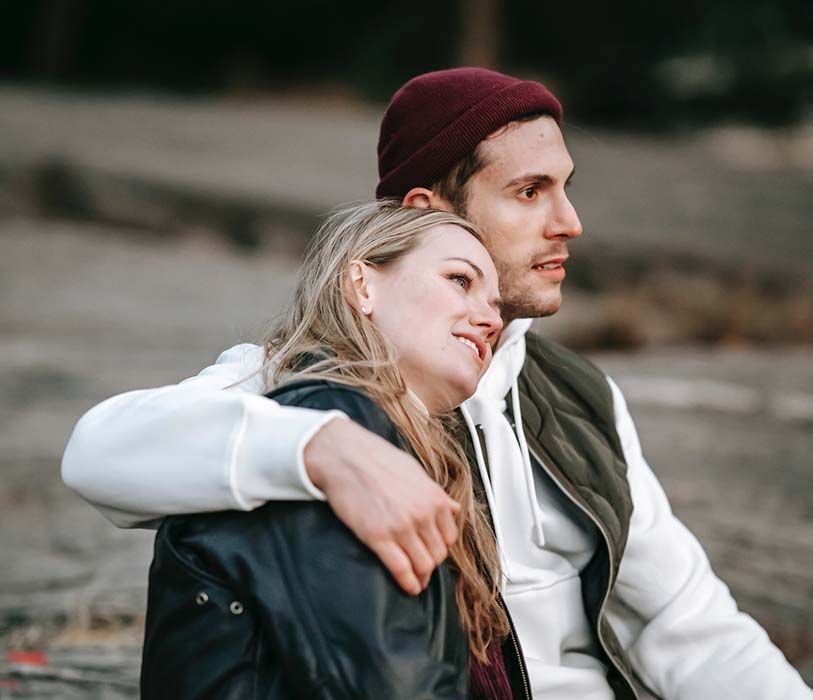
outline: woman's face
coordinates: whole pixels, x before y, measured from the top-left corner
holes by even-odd
[[[502,327],[499,311],[499,292],[497,272],[487,251],[473,235],[455,224],[435,226],[422,234],[417,246],[393,264],[381,269],[365,267],[366,304],[370,318],[394,345],[399,354],[399,367],[407,385],[434,414],[449,411],[471,396],[491,360],[492,347]]]

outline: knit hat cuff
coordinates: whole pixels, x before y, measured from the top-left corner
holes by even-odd
[[[477,145],[493,132],[510,122],[526,115],[538,112],[552,116],[560,124],[563,116],[561,104],[541,83],[522,81],[503,88],[475,104],[450,123],[428,142],[380,180],[376,190],[376,197],[403,197],[410,188],[418,186],[430,187],[447,174],[453,166],[474,150]]]

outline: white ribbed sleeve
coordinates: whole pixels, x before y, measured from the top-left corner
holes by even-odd
[[[770,640],[764,630],[749,616],[739,611],[727,587],[713,572],[702,546],[692,534],[672,513],[666,495],[643,456],[637,433],[620,389],[609,379],[613,394],[617,430],[622,443],[634,507],[628,541],[608,610],[610,621],[627,653],[628,659],[644,683],[660,697],[669,700],[812,700],[813,693]]]
[[[324,499],[323,495],[308,479],[301,456],[308,441],[327,421],[344,414],[282,406],[260,395],[263,383],[256,371],[262,363],[262,347],[241,344],[223,353],[214,365],[180,384],[125,393],[105,401],[89,410],[76,425],[62,458],[63,481],[120,527],[151,526],[164,515],[230,509],[252,509],[270,500]]]

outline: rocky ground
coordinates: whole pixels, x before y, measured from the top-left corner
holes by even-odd
[[[175,382],[213,361],[219,350],[241,340],[255,340],[292,289],[303,232],[317,212],[370,191],[375,113],[357,108],[268,103],[257,106],[64,96],[0,91],[0,395],[0,555],[0,698],[135,698],[150,533],[118,531],[59,482],[59,458],[77,417],[96,402],[127,389]],[[729,583],[741,606],[759,620],[809,681],[813,683],[813,462],[813,356],[806,341],[809,307],[798,301],[810,270],[810,147],[803,130],[778,136],[730,130],[665,140],[573,131],[583,213],[594,240],[581,248],[587,261],[574,275],[563,312],[541,325],[545,332],[582,344],[625,390],[648,457],[679,515],[703,542],[718,573]],[[785,313],[781,334],[772,329],[768,346],[757,337],[766,308]],[[641,272],[666,257],[693,268],[663,266],[656,281]],[[655,302],[644,292],[658,289]]]

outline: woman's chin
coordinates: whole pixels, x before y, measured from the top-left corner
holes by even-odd
[[[475,393],[481,376],[481,372],[473,371],[461,371],[460,367],[456,367],[454,372],[440,375],[436,373],[432,375],[425,373],[421,375],[420,381],[412,382],[406,381],[409,387],[422,402],[431,414],[447,413],[457,408]]]
[[[458,376],[453,384],[449,384],[443,402],[446,407],[444,412],[448,412],[457,408],[472,396],[476,392],[480,376],[474,374],[470,376]]]

